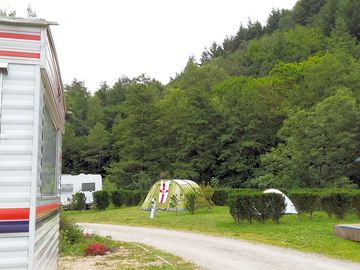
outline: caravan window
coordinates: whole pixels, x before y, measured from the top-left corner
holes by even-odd
[[[71,192],[72,194],[73,190],[73,184],[61,184],[61,192]]]
[[[95,191],[95,183],[82,183],[82,191],[91,191],[89,192]]]
[[[41,195],[48,195],[52,196],[57,194],[56,164],[57,137],[56,135],[57,133],[51,117],[49,112],[46,106],[44,106],[43,128],[42,135],[42,145],[41,150],[42,154],[42,158],[41,165],[42,163],[41,182]]]

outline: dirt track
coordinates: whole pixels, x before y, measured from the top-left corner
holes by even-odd
[[[114,240],[143,243],[174,254],[205,269],[216,270],[223,269],[230,270],[234,269],[255,270],[360,270],[360,264],[352,263],[328,258],[323,256],[312,254],[261,244],[256,244],[245,241],[209,236],[201,234],[150,228],[126,226],[97,224],[80,224],[89,232],[95,232],[100,235],[107,236],[111,236]]]

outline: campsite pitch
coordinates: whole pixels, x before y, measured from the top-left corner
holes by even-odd
[[[99,212],[94,210],[80,212],[70,211],[65,214],[79,222],[118,224],[137,226],[145,226],[165,228],[187,231],[192,231],[215,235],[249,240],[305,251],[318,253],[337,258],[351,260],[356,262],[360,262],[359,243],[339,238],[333,234],[333,225],[341,222],[337,218],[329,219],[325,213],[321,212],[314,213],[313,222],[306,217],[301,217],[300,223],[296,215],[285,216],[280,220],[280,224],[276,224],[270,221],[264,224],[260,223],[248,224],[236,224],[230,215],[227,207],[214,207],[211,211],[200,210],[194,216],[187,212],[183,212],[178,214],[171,212],[158,212],[156,218],[151,220],[148,217],[148,212],[142,211],[135,207],[127,207],[129,208],[111,209]],[[341,223],[355,223],[359,221],[355,215],[348,215]]]

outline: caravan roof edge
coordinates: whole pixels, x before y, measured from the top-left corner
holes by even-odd
[[[13,17],[15,18],[9,17],[0,17],[0,24],[19,25],[27,26],[31,26],[46,27],[52,25],[58,25],[58,23],[57,22],[47,21],[43,19],[33,19],[21,18]]]

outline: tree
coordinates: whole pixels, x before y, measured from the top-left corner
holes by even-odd
[[[87,170],[91,173],[104,173],[110,156],[110,142],[111,140],[110,133],[106,130],[104,125],[100,123],[96,123],[94,127],[90,129],[89,134],[86,138],[86,149],[82,152],[83,158],[86,163]]]
[[[282,187],[292,187],[296,186],[300,187],[315,188],[345,186],[350,183],[348,179],[350,169],[355,166],[354,159],[358,154],[359,144],[359,128],[360,120],[357,102],[352,93],[346,89],[338,89],[335,95],[329,97],[319,103],[309,110],[300,110],[293,113],[284,123],[283,127],[279,130],[278,135],[283,142],[271,151],[263,156],[262,163],[265,173],[271,173],[273,176],[273,184]]]
[[[159,145],[158,140],[159,136],[156,121],[158,117],[155,105],[162,92],[161,85],[155,81],[151,81],[144,77],[138,81],[128,86],[126,90],[126,100],[122,105],[124,112],[124,117],[118,117],[112,129],[112,134],[115,142],[113,146],[114,158],[107,170],[108,175],[110,180],[117,183],[118,187],[128,187],[134,182],[141,171],[143,171],[152,178],[156,178],[160,174],[159,169],[156,149]]]
[[[221,179],[223,184],[235,187],[244,187],[249,179],[254,177],[255,170],[259,165],[260,159],[260,155],[266,152],[274,143],[277,126],[269,107],[265,99],[261,95],[260,89],[261,83],[250,79],[242,78],[232,78],[217,86],[217,90],[218,98],[220,102],[219,107],[222,112],[223,119],[227,119],[226,128],[222,131],[219,139],[220,145],[217,173],[217,177]]]

